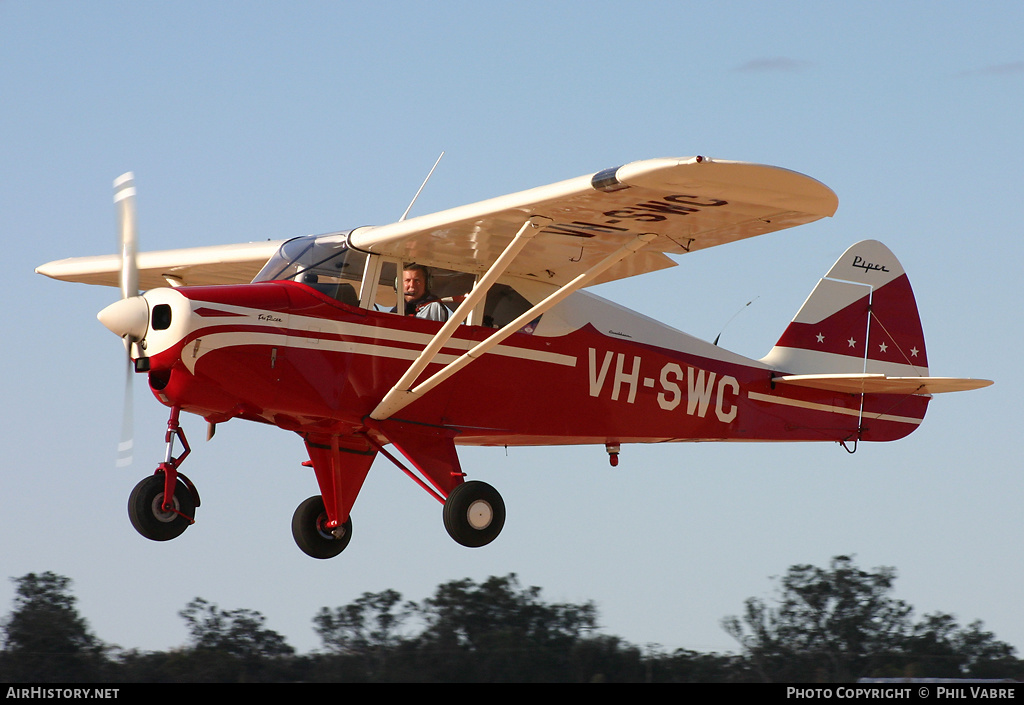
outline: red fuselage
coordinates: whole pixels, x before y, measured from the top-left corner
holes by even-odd
[[[557,335],[517,333],[396,414],[395,420],[449,429],[459,445],[530,445],[718,440],[785,441],[893,440],[909,434],[922,421],[929,397],[848,394],[772,384],[773,376],[785,373],[679,334],[680,350],[639,340],[603,333],[594,325],[586,324]],[[439,323],[346,305],[297,282],[283,281],[236,286],[192,287],[159,291],[174,312],[167,330],[149,332],[150,384],[160,401],[219,423],[235,417],[264,422],[301,433],[348,436],[365,430],[367,417],[440,327]],[[463,325],[423,376],[427,376],[494,332],[491,328]]]

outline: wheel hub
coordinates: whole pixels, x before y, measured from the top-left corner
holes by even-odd
[[[467,521],[473,529],[480,530],[486,529],[491,523],[494,516],[493,509],[490,503],[481,499],[479,499],[471,503],[467,511]]]
[[[327,529],[326,525],[328,521],[328,515],[324,512],[319,515],[316,520],[316,529],[318,534],[325,539],[332,540],[338,538],[331,529]]]
[[[173,498],[172,505],[175,511],[166,511],[163,509],[164,501],[164,493],[162,492],[154,497],[151,507],[152,513],[155,519],[163,523],[169,523],[175,520],[178,515],[177,510],[180,509],[177,497]]]

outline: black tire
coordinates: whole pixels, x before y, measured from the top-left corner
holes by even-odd
[[[307,499],[299,505],[293,515],[292,524],[293,538],[300,549],[309,556],[319,559],[327,559],[335,557],[347,547],[351,538],[352,530],[351,517],[342,524],[343,534],[339,539],[323,527],[328,519],[322,497],[317,495]]]
[[[189,489],[180,480],[176,483],[173,501],[175,512],[165,512],[162,508],[164,500],[164,474],[150,476],[139,482],[132,491],[128,501],[128,512],[132,525],[143,537],[155,541],[168,541],[181,535],[191,524],[195,514],[195,502]]]
[[[460,485],[450,492],[444,506],[443,518],[445,527],[451,537],[461,545],[473,548],[489,544],[500,534],[505,521],[505,505],[499,493],[488,484],[478,481],[470,481]]]

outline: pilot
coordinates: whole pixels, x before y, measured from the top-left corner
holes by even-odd
[[[443,322],[449,318],[450,311],[438,298],[429,292],[428,285],[428,271],[423,265],[415,264],[408,264],[403,269],[403,292],[405,300],[405,315],[413,315],[419,318]],[[397,312],[397,307],[391,311]]]

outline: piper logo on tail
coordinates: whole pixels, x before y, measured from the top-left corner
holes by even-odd
[[[866,271],[874,271],[889,272],[889,270],[883,265],[868,262],[858,255],[855,255],[852,265],[854,267],[863,269]]]

